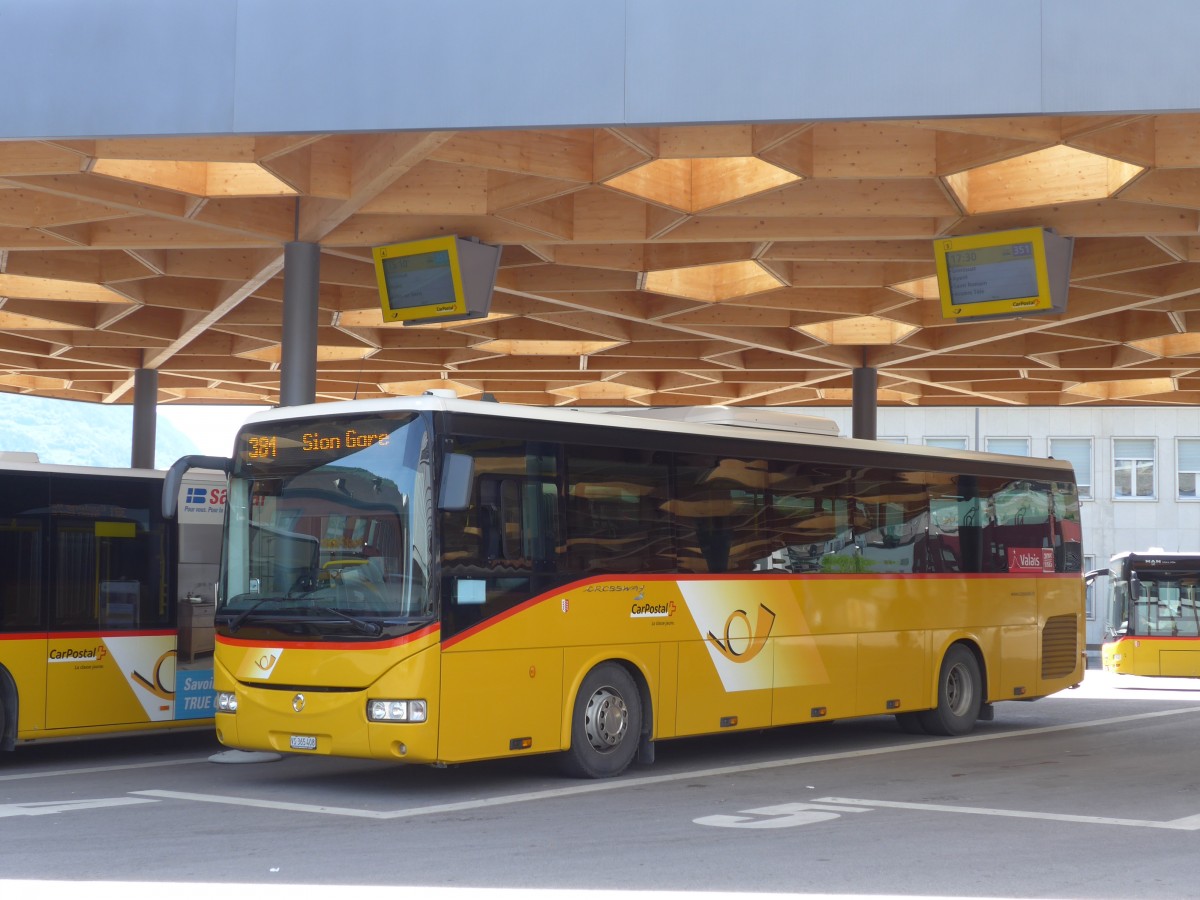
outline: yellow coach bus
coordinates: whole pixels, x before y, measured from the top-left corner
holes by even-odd
[[[643,415],[530,408],[426,396],[278,409],[251,417],[235,439],[216,621],[216,729],[228,747],[441,763],[556,752],[574,775],[609,776],[653,757],[655,742],[671,738],[858,716],[894,714],[907,731],[965,734],[1001,700],[1038,698],[1081,681],[1083,597],[1077,494],[1067,463],[844,439],[801,416],[717,409]],[[180,459],[174,472],[220,460]]]
[[[1090,577],[1108,574],[1108,615],[1102,653],[1104,671],[1122,675],[1200,677],[1200,553],[1150,551],[1126,552],[1112,557],[1108,570],[1089,573]]]
[[[225,485],[218,473],[192,472],[181,486],[178,523],[166,522],[161,515],[164,472],[46,465],[34,462],[0,461],[0,712],[0,748],[11,750],[20,742],[210,724],[213,716],[212,673],[213,627]]]

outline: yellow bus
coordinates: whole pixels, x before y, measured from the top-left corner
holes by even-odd
[[[441,764],[542,753],[558,753],[569,773],[607,777],[653,757],[655,742],[672,738],[858,716],[895,715],[905,729],[941,734],[967,733],[999,700],[1038,698],[1080,682],[1083,672],[1083,589],[1076,486],[1069,463],[842,439],[831,422],[775,413],[714,409],[644,415],[535,408],[427,396],[276,409],[249,418],[235,442],[219,589],[215,670],[217,735],[228,747]]]
[[[1108,575],[1108,614],[1102,651],[1102,669],[1113,674],[1149,676],[1200,677],[1200,553],[1150,551],[1126,552],[1112,557],[1108,571],[1089,572],[1089,576]]]
[[[0,726],[0,749],[11,750],[21,742],[211,724],[213,715],[212,672],[213,625],[225,483],[217,473],[194,472],[183,482],[178,525],[161,517],[164,472],[60,466],[0,460]]]

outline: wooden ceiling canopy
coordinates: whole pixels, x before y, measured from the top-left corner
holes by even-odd
[[[677,127],[0,142],[0,390],[98,402],[131,403],[134,370],[157,369],[160,402],[278,403],[284,243],[296,239],[321,244],[317,400],[381,397],[438,387],[537,405],[849,405],[854,367],[877,368],[880,405],[1190,404],[1200,402],[1200,115],[1143,115],[1122,117],[1038,117]],[[934,237],[1043,225],[1076,239],[1067,312],[1056,316],[955,324],[943,321],[932,280]],[[376,245],[447,234],[504,246],[491,318],[483,321],[414,327],[382,324],[370,250]]]

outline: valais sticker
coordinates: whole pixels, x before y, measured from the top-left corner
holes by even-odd
[[[1052,548],[1011,548],[1007,549],[1008,561],[1008,571],[1019,573],[1051,573],[1055,571],[1055,565],[1054,552]]]

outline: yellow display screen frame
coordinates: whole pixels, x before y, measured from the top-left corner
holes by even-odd
[[[376,247],[372,251],[384,322],[403,322],[451,316],[462,316],[468,313],[456,236],[445,236]],[[437,293],[427,297],[421,296],[421,292],[430,286],[418,283],[412,289],[417,292],[417,302],[406,302],[396,294],[399,288],[395,278],[389,279],[389,269],[394,276],[396,268],[409,274],[426,270],[442,283],[434,285],[435,290],[452,289],[452,296]],[[439,270],[447,270],[451,280],[448,285],[436,275]],[[444,265],[437,257],[442,253],[446,254]]]
[[[943,317],[954,320],[1055,312],[1047,263],[1044,228],[1030,227],[983,234],[936,239],[934,245],[938,287]],[[968,267],[977,278],[972,283],[981,294],[995,289],[997,281],[981,270],[1002,264],[1012,266],[1024,257],[1012,255],[1014,248],[1024,248],[1028,243],[1034,268],[1034,291],[1020,291],[1018,296],[963,302],[960,289],[957,303],[953,288],[954,269],[964,270],[959,278],[966,277],[965,271]],[[976,265],[969,261],[956,261],[955,256],[967,256],[981,261]]]

